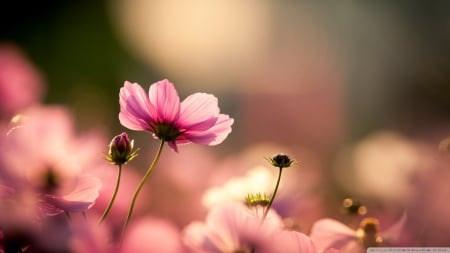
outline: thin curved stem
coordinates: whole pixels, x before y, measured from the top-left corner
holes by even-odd
[[[131,218],[136,200],[142,188],[147,180],[151,174],[159,159],[161,155],[164,145],[165,141],[161,139],[161,142],[154,159],[141,180],[133,196],[129,209],[122,231],[121,238],[123,238],[127,228],[129,222]]]
[[[263,216],[263,220],[265,219],[272,205],[274,200],[279,187],[280,179],[281,179],[282,169],[284,167],[279,167],[279,171],[277,180],[275,188],[270,200],[270,201],[264,212]]]
[[[114,191],[113,195],[107,207],[101,217],[99,221],[99,224],[106,218],[108,214],[111,209],[117,195],[121,179],[122,166],[120,163],[118,166],[118,174]]]

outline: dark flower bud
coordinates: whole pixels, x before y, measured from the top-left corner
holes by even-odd
[[[294,160],[290,159],[288,155],[281,153],[279,154],[278,154],[269,159],[270,163],[275,167],[281,168],[285,168],[289,167],[293,164]]]
[[[112,164],[119,165],[125,164],[132,160],[133,158],[137,156],[137,150],[133,151],[134,144],[134,140],[130,140],[126,132],[124,132],[119,135],[115,136],[111,141],[109,145],[109,151],[107,155],[106,156],[108,161],[112,163]]]

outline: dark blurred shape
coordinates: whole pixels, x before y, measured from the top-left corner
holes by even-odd
[[[361,201],[355,199],[349,198],[343,199],[342,206],[347,214],[354,215],[364,215],[367,213],[367,209],[366,206],[363,205]]]

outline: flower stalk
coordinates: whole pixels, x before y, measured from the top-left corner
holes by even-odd
[[[282,170],[284,168],[291,167],[294,162],[294,160],[290,159],[287,155],[280,153],[268,159],[272,166],[280,168],[279,169],[279,171],[274,191],[270,199],[270,201],[263,213],[263,220],[265,219],[272,205],[277,193],[279,186],[281,178]]]
[[[122,167],[123,164],[126,164],[137,156],[137,149],[133,151],[134,145],[134,140],[130,140],[127,133],[125,132],[115,136],[111,141],[109,145],[109,150],[106,155],[106,159],[112,164],[118,166],[118,174],[113,195],[99,221],[99,225],[106,218],[112,207],[117,195],[121,179]]]
[[[154,169],[154,168],[158,162],[162,152],[165,142],[164,140],[161,140],[159,147],[155,156],[151,164],[137,187],[132,199],[126,219],[123,226],[122,231],[121,238],[123,239],[124,236],[129,222],[131,218],[137,198],[144,185],[152,173]]]
[[[118,174],[114,191],[113,195],[107,207],[102,215],[100,219],[99,224],[106,218],[110,211],[117,195],[121,179],[122,166],[120,163],[118,166]]]
[[[279,167],[279,171],[275,188],[273,193],[270,199],[269,203],[264,211],[263,217],[263,221],[265,219],[272,205],[277,193],[281,179],[282,169],[284,167]]]

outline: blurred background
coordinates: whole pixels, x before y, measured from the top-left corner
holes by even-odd
[[[2,2],[0,40],[5,43],[12,43],[20,47],[43,74],[47,87],[45,102],[66,103],[74,107],[84,122],[99,122],[114,127],[118,108],[117,93],[124,80],[136,81],[145,86],[165,77],[176,84],[182,97],[196,91],[214,92],[219,98],[224,111],[239,119],[236,124],[238,134],[258,125],[270,130],[262,136],[243,134],[248,142],[263,138],[293,142],[301,141],[290,136],[286,137],[281,133],[305,135],[305,139],[324,138],[319,142],[331,142],[341,138],[359,138],[377,128],[392,127],[412,132],[448,121],[450,112],[449,57],[450,38],[449,3],[445,1],[349,1],[345,3],[324,2],[264,1],[229,1],[213,2],[197,0],[186,3],[175,1],[112,0],[108,1],[59,1],[46,0],[37,2],[9,1]],[[247,124],[250,116],[255,118],[252,124]],[[304,132],[324,130],[311,135]],[[254,114],[253,109],[267,112]],[[273,99],[264,99],[269,94]]]
[[[293,157],[302,160],[304,154],[312,154],[323,181],[317,188],[334,205],[347,195],[354,195],[397,202],[406,198],[404,192],[414,196],[410,181],[405,174],[416,170],[416,164],[425,161],[416,147],[416,141],[437,149],[440,141],[450,136],[450,1],[244,1],[240,0],[222,1],[195,0],[191,1],[159,0],[61,1],[43,0],[39,1],[3,1],[0,10],[0,43],[18,47],[41,73],[45,84],[44,103],[66,104],[74,111],[80,129],[101,128],[112,135],[124,130],[118,122],[118,92],[124,81],[139,82],[146,90],[152,82],[167,78],[176,85],[182,99],[193,92],[208,92],[218,96],[222,113],[229,114],[235,119],[233,133],[216,151],[222,154],[234,154],[260,143],[272,143],[293,151]],[[401,167],[414,168],[397,170],[382,165],[385,160],[393,161]],[[349,156],[361,155],[365,163],[349,162]],[[365,166],[367,163],[374,174],[354,172]],[[373,188],[368,187],[375,177],[379,179]],[[376,152],[366,146],[376,142]],[[418,201],[406,202],[411,206],[420,205]],[[449,238],[440,238],[438,242],[444,242]],[[259,154],[264,157],[272,154]]]

